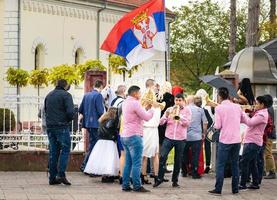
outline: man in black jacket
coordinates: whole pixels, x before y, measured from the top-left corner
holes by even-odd
[[[73,100],[71,94],[66,91],[70,88],[66,80],[61,79],[57,81],[56,88],[47,95],[45,99],[45,107],[46,121],[47,131],[49,143],[49,169],[50,173],[49,182],[50,185],[54,185],[62,183],[66,185],[72,185],[66,178],[65,173],[69,158],[71,141],[69,128],[70,124],[74,117],[74,109]]]

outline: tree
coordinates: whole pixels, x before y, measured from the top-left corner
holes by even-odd
[[[237,29],[237,25],[236,20],[237,22],[236,15],[236,0],[230,0],[230,36],[229,53],[229,61],[231,61],[235,55],[236,51],[236,41]]]
[[[216,3],[214,3],[210,0],[204,0],[206,1],[192,3],[186,6],[183,6],[175,10],[176,18],[171,27],[171,47],[172,51],[171,55],[172,59],[171,74],[173,84],[177,84],[185,87],[186,91],[194,91],[200,87],[203,87],[199,79],[200,76],[214,73],[217,66],[221,66],[228,61],[229,29],[229,14]],[[238,31],[238,37],[237,50],[245,46],[245,17],[243,13],[239,12],[237,14]]]
[[[10,67],[9,68],[6,73],[6,79],[10,85],[15,86],[19,87],[18,88],[27,86],[28,82],[29,75],[28,71],[18,68]]]
[[[277,33],[277,25],[276,10],[276,0],[270,0],[270,22],[273,27],[274,27],[274,31],[271,31],[270,34],[270,39],[272,39],[276,37]]]
[[[78,85],[79,81],[80,83],[80,78],[76,69],[75,66],[71,66],[66,64],[61,64],[63,65],[56,66],[50,69],[50,73],[48,77],[48,79],[52,85],[56,85],[57,80],[62,79],[66,80],[69,84],[73,84]]]
[[[100,60],[87,60],[85,63],[77,65],[74,67],[77,69],[77,73],[80,79],[81,80],[83,81],[84,80],[84,76],[86,72],[90,70],[94,70],[105,71],[106,69],[106,68],[102,63]]]
[[[259,39],[259,24],[260,6],[260,0],[249,0],[248,5],[248,18],[247,25],[246,42],[246,46],[249,47],[253,46],[257,46]]]

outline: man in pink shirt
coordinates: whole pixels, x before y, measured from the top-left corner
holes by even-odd
[[[142,162],[143,142],[142,138],[143,134],[143,120],[146,121],[150,120],[153,117],[154,111],[150,109],[152,105],[147,105],[146,110],[142,107],[139,101],[141,95],[139,86],[131,86],[128,90],[128,95],[127,99],[123,103],[122,107],[123,125],[123,130],[121,134],[122,143],[125,151],[126,152],[125,165],[123,172],[123,179],[122,190],[127,192],[132,190],[136,192],[151,192],[141,186],[141,180],[140,178]],[[130,186],[130,176],[132,170],[133,190]]]
[[[185,106],[184,96],[181,94],[177,94],[175,97],[175,107],[171,107],[167,109],[167,110],[163,116],[160,120],[160,125],[167,124],[165,135],[165,138],[162,145],[160,155],[159,168],[158,177],[153,187],[158,187],[162,183],[164,179],[164,175],[166,167],[166,161],[169,153],[174,146],[175,157],[174,155],[174,168],[172,176],[172,187],[179,187],[178,182],[178,178],[180,170],[182,157],[183,157],[183,153],[187,137],[187,128],[191,121],[191,112],[189,108]],[[178,105],[180,109],[178,115],[179,119],[174,118],[173,114],[175,108],[176,110]]]
[[[228,89],[223,87],[218,89],[218,97],[220,104],[215,109],[215,124],[213,128],[220,129],[220,133],[219,142],[217,147],[216,168],[216,182],[214,190],[209,191],[210,194],[217,195],[221,195],[224,179],[224,171],[225,165],[228,159],[231,159],[232,171],[232,193],[234,194],[238,193],[239,173],[239,154],[241,138],[240,135],[240,124],[243,117],[243,113],[239,105],[233,103],[229,100],[229,94]]]

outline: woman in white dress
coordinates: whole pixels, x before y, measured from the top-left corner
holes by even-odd
[[[109,183],[113,181],[113,176],[118,176],[119,172],[119,157],[116,143],[118,132],[118,127],[117,108],[110,107],[107,112],[103,114],[99,120],[100,124],[98,131],[100,140],[98,140],[91,153],[88,161],[84,171],[85,172],[90,174],[103,175],[102,182],[107,182],[107,177],[110,177]]]
[[[152,184],[148,181],[146,173],[147,167],[147,160],[148,158],[152,158],[154,171],[154,176],[157,177],[159,168],[159,137],[158,128],[160,120],[161,113],[161,109],[161,107],[154,108],[154,114],[152,119],[147,122],[144,122],[143,137],[143,148],[144,146],[143,153],[142,174],[141,179],[143,184]]]

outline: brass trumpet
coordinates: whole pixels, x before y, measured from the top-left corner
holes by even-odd
[[[170,114],[171,118],[172,118],[177,121],[181,120],[180,119],[180,107],[181,106],[177,105],[173,107]]]
[[[148,89],[143,95],[141,99],[141,105],[143,106],[147,106],[145,105],[151,104],[153,106],[154,103],[157,103],[162,111],[165,108],[166,104],[165,102],[159,103],[158,103],[154,92],[150,89]]]

